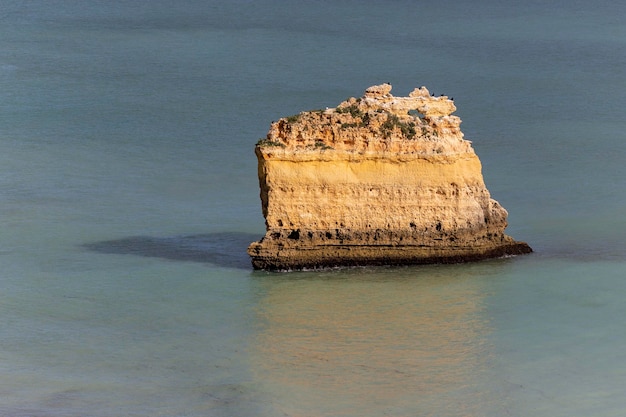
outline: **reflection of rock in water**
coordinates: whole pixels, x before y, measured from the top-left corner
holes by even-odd
[[[410,415],[417,410],[427,415],[457,415],[455,410],[463,410],[462,416],[474,416],[482,406],[481,389],[477,383],[484,368],[489,347],[485,337],[489,330],[482,313],[482,289],[472,285],[471,280],[449,279],[440,276],[435,279],[409,280],[398,278],[396,273],[395,281],[331,280],[298,280],[268,283],[267,297],[259,304],[259,315],[265,325],[254,345],[253,364],[260,382],[270,393],[278,411],[294,416],[383,415]]]

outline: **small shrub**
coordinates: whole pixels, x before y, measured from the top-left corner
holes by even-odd
[[[388,114],[387,120],[381,125],[381,134],[385,137],[389,137],[394,129],[397,128],[401,131],[403,135],[409,139],[413,139],[417,133],[415,128],[416,124],[413,122],[404,122],[399,119],[397,115],[393,114]]]
[[[284,148],[285,146],[284,144],[279,142],[273,141],[267,138],[261,138],[256,144],[257,146],[262,147],[279,147]]]
[[[359,108],[357,104],[352,104],[352,105],[344,107],[338,107],[336,108],[336,112],[341,114],[348,113],[353,117],[355,118],[359,118],[363,117],[363,113]]]
[[[301,115],[302,114],[297,114],[285,118],[288,123],[291,124],[295,123],[296,122],[300,119]]]
[[[326,150],[330,149],[334,149],[334,148],[326,144],[321,140],[317,140],[315,143],[314,147],[317,149]]]
[[[402,132],[408,139],[412,139],[415,137],[416,133],[415,127],[415,123],[411,122],[407,123],[401,122],[400,127],[400,128]]]
[[[370,116],[369,113],[365,113],[362,118],[362,122],[360,123],[359,127],[364,127],[368,125],[369,125],[370,120]]]

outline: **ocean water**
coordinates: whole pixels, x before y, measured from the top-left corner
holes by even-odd
[[[0,415],[9,417],[218,416],[476,416],[623,416],[626,412],[626,186],[626,95],[626,5],[617,1],[409,1],[274,1],[2,0],[0,14]],[[393,83],[395,96],[421,86],[454,97],[466,138],[473,141],[490,192],[509,212],[509,234],[535,248],[533,255],[460,265],[270,273],[252,271],[245,247],[264,233],[253,148],[272,120],[305,110],[332,106],[382,81]]]

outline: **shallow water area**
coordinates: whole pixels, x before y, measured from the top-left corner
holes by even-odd
[[[624,100],[621,88],[626,82],[623,6],[609,2],[486,2],[479,5],[453,1],[427,5],[404,0],[392,3],[236,1],[222,4],[202,1],[108,1],[4,1],[0,16],[0,261],[0,415],[13,417],[214,416],[617,416],[626,409],[622,388],[626,383],[624,313],[626,254]],[[253,148],[273,119],[334,104],[384,81],[394,84],[393,94],[404,95],[420,85],[455,98],[462,129],[480,157],[488,190],[509,212],[508,234],[533,246],[535,254],[468,264],[344,269],[281,273],[253,271],[245,249],[264,234]]]

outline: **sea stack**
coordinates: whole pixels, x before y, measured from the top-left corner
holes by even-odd
[[[258,173],[263,214],[266,220],[266,234],[261,240],[250,245],[248,251],[255,269],[281,270],[361,265],[395,265],[462,262],[532,252],[526,243],[516,241],[505,234],[508,212],[492,198],[483,181],[480,160],[460,129],[461,118],[451,115],[457,108],[447,96],[433,97],[425,87],[417,88],[406,97],[393,97],[389,83],[368,88],[362,98],[349,98],[334,108],[304,112],[272,122],[268,135],[257,143]]]

